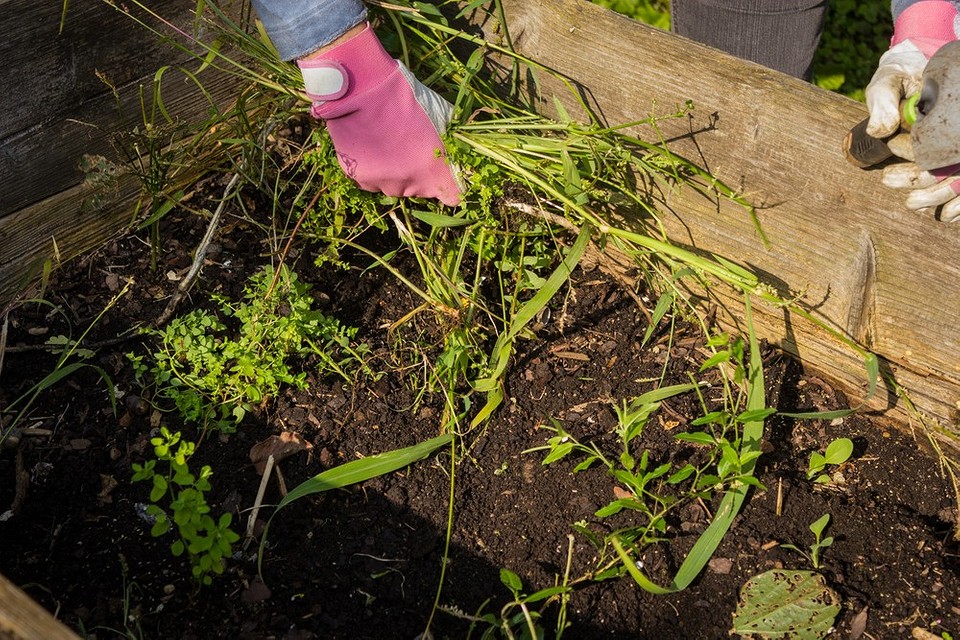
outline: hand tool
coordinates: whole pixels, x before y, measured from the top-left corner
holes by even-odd
[[[960,163],[960,40],[944,44],[931,58],[923,71],[921,91],[909,97],[901,104],[902,130],[909,131],[916,164],[923,170],[930,170]],[[856,166],[863,168],[878,164],[893,155],[885,141],[868,135],[865,130],[869,119],[865,119],[851,129],[843,141],[843,149],[846,159]]]

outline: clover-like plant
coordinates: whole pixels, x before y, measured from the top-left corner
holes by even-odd
[[[187,555],[190,561],[193,577],[202,585],[211,585],[213,576],[223,573],[225,567],[224,559],[230,557],[233,544],[240,538],[230,527],[233,515],[224,512],[216,521],[210,514],[211,509],[205,497],[211,488],[209,480],[212,475],[211,467],[205,464],[196,475],[189,469],[189,459],[197,449],[195,443],[182,440],[180,432],[172,433],[165,427],[161,427],[160,436],[151,439],[156,459],[147,460],[144,464],[133,463],[133,481],[151,481],[150,503],[145,512],[155,521],[150,532],[155,537],[161,537],[174,528],[177,537],[169,548],[175,557]]]

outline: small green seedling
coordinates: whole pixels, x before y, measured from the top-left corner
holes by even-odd
[[[559,601],[560,609],[554,638],[562,638],[563,631],[569,626],[566,620],[566,603],[572,591],[572,587],[564,583],[529,594],[525,594],[521,578],[514,571],[504,568],[500,570],[500,581],[512,593],[512,599],[501,608],[499,614],[482,612],[490,600],[482,604],[480,610],[472,616],[455,607],[441,607],[445,612],[458,618],[470,621],[471,627],[467,637],[471,637],[473,630],[479,627],[483,629],[480,636],[481,640],[493,640],[500,638],[515,640],[540,640],[545,637],[545,630],[541,623],[543,610],[553,602]],[[533,606],[539,605],[539,610]]]
[[[793,544],[783,544],[781,548],[792,550],[799,553],[809,560],[815,569],[819,569],[823,566],[820,557],[823,550],[832,545],[833,541],[833,537],[822,537],[825,529],[829,522],[830,518],[830,514],[825,514],[809,526],[810,531],[815,535],[815,541],[810,546],[808,551],[802,549]]]
[[[155,520],[150,534],[158,538],[174,528],[177,536],[170,548],[173,555],[178,557],[186,554],[191,562],[193,577],[202,585],[211,585],[213,576],[221,574],[225,569],[224,560],[232,555],[232,545],[240,538],[230,527],[233,516],[225,512],[215,521],[210,514],[210,507],[206,500],[206,494],[211,488],[209,480],[213,471],[205,464],[197,476],[190,471],[188,461],[195,451],[195,443],[182,440],[180,432],[172,433],[165,427],[161,427],[161,435],[151,439],[156,459],[146,461],[143,465],[133,463],[133,481],[151,481],[152,487],[146,513]],[[157,461],[166,463],[163,470],[157,468]],[[167,502],[166,510],[160,506],[160,502]]]
[[[845,462],[849,459],[853,452],[854,445],[849,438],[838,438],[830,443],[823,454],[815,451],[811,453],[807,474],[808,479],[821,484],[826,484],[830,482],[830,478],[824,471],[827,465],[839,465]]]

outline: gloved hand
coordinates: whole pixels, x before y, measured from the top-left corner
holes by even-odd
[[[316,57],[297,61],[304,78],[306,92],[313,102],[311,112],[314,117],[325,120],[342,169],[363,189],[393,196],[418,196],[438,199],[450,206],[460,203],[460,192],[440,136],[449,123],[453,107],[441,97],[418,81],[407,68],[385,51],[370,26],[366,26],[360,33]]]
[[[906,199],[906,206],[913,210],[933,209],[941,205],[939,219],[945,222],[954,222],[960,220],[960,164],[929,171],[922,170],[912,162],[892,165],[884,169],[882,183],[890,188],[911,190]]]
[[[940,0],[923,0],[908,7],[897,17],[890,49],[880,58],[878,68],[866,90],[866,101],[870,114],[867,134],[879,138],[886,138],[897,132],[901,123],[900,104],[903,98],[919,92],[922,86],[922,74],[930,57],[944,44],[958,38],[957,30],[960,26],[960,14],[952,2]],[[952,221],[960,217],[960,180],[957,176],[959,167],[950,167],[927,172],[912,163],[892,165],[884,170],[883,183],[889,187],[912,190],[907,199],[908,209],[923,209],[944,205],[940,219]],[[898,156],[913,161],[908,135],[901,135],[888,142],[888,146]]]

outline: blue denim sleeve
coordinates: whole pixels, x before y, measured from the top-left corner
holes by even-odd
[[[366,19],[366,8],[360,0],[252,0],[253,5],[269,36],[283,60],[293,60],[307,55],[327,44]]]
[[[894,22],[900,14],[908,7],[921,0],[892,0],[891,5],[891,10]],[[960,0],[951,0],[952,3],[960,9]]]

